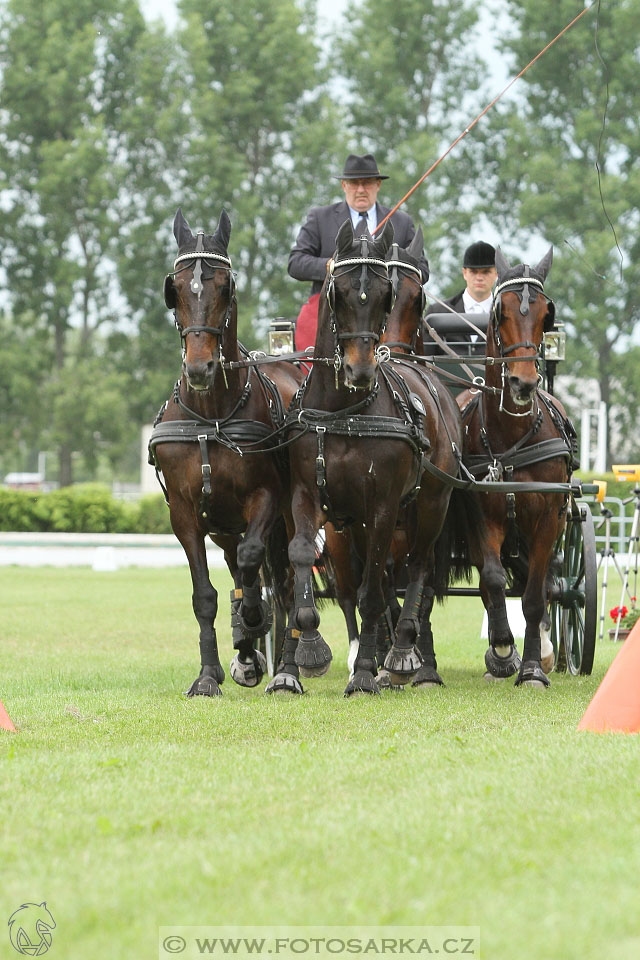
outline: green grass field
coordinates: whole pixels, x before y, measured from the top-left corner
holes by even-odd
[[[592,678],[552,675],[552,689],[542,692],[482,681],[484,643],[478,639],[481,610],[478,599],[453,600],[435,612],[439,665],[447,687],[344,701],[346,642],[338,608],[324,611],[322,631],[335,650],[332,670],[322,679],[305,681],[306,697],[278,699],[237,687],[227,674],[223,699],[186,701],[182,694],[198,671],[197,637],[187,570],[128,570],[100,574],[87,569],[1,569],[1,697],[19,729],[17,736],[0,731],[0,808],[2,815],[0,922],[0,957],[18,956],[8,941],[6,920],[21,903],[46,901],[58,925],[48,957],[81,960],[157,958],[160,925],[467,925],[480,927],[481,956],[493,960],[635,960],[640,954],[640,762],[637,736],[578,734],[577,723],[617,649],[608,640],[599,644]],[[232,655],[228,619],[228,577],[218,574],[222,611],[219,633],[225,669]]]

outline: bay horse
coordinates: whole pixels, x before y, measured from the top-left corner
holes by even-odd
[[[237,338],[237,305],[234,276],[227,249],[232,225],[223,208],[214,234],[193,233],[179,208],[173,226],[178,249],[173,271],[165,277],[164,294],[167,307],[173,310],[183,349],[182,372],[171,396],[158,414],[150,442],[150,453],[164,479],[172,529],[186,552],[192,580],[194,613],[200,629],[200,672],[187,691],[188,696],[220,696],[224,672],[220,662],[215,627],[219,597],[209,578],[205,542],[208,536],[221,548],[235,585],[232,595],[232,634],[236,653],[230,668],[233,679],[242,686],[257,686],[265,672],[265,658],[253,645],[270,629],[269,610],[261,595],[260,567],[265,573],[273,590],[283,603],[289,577],[286,553],[287,536],[283,517],[289,502],[288,464],[274,448],[273,436],[303,376],[291,363],[272,363],[268,377],[250,364]]]
[[[571,476],[576,434],[560,402],[541,389],[538,362],[544,332],[554,327],[555,307],[543,288],[552,263],[552,247],[536,266],[510,266],[498,248],[496,255],[497,280],[487,334],[485,390],[468,389],[457,397],[464,426],[464,463],[476,478],[501,481],[567,483]],[[480,590],[489,623],[489,648],[484,656],[489,678],[505,678],[517,674],[516,685],[550,686],[545,670],[552,670],[553,656],[542,658],[542,641],[548,650],[550,569],[555,544],[565,527],[568,493],[476,493],[484,518],[484,532],[468,529],[468,556],[480,575]],[[506,613],[505,589],[509,579],[521,596],[526,625],[522,660],[516,649]]]
[[[393,242],[385,257],[392,290],[392,305],[381,340],[397,360],[402,358],[411,363],[424,381],[431,380],[431,388],[437,391],[449,424],[455,424],[459,419],[458,410],[448,390],[442,388],[436,373],[418,366],[414,359],[423,354],[422,329],[421,319],[426,305],[420,262],[423,246],[422,230],[419,226],[410,245],[406,250]],[[402,608],[397,598],[396,589],[406,578],[405,561],[408,551],[407,524],[409,518],[406,511],[401,509],[392,541],[391,553],[386,565],[385,596],[387,607],[377,627],[376,655],[379,671],[376,679],[380,687],[386,689],[395,685],[384,663]],[[349,667],[353,666],[358,649],[357,596],[360,569],[353,548],[349,528],[337,533],[331,524],[326,524],[326,548],[330,557],[337,600],[345,618],[350,648]],[[434,601],[435,589],[430,582],[424,588],[419,620],[420,624],[417,646],[423,664],[410,680],[413,687],[428,687],[444,683],[438,673],[429,615]],[[460,449],[461,443],[459,426],[455,434]],[[399,367],[404,375],[406,366],[403,362]]]
[[[338,529],[347,525],[362,571],[356,597],[361,620],[358,654],[344,695],[380,693],[376,677],[376,629],[386,604],[383,586],[385,567],[401,506],[408,508],[408,584],[405,601],[385,663],[392,676],[406,683],[423,664],[415,645],[419,629],[418,617],[425,578],[433,561],[433,547],[447,510],[450,487],[425,469],[431,465],[449,473],[457,471],[451,430],[460,442],[458,420],[444,430],[438,399],[423,378],[412,368],[396,372],[377,349],[391,307],[392,293],[385,257],[393,242],[393,227],[389,222],[377,239],[363,237],[355,240],[350,219],[340,227],[320,299],[319,320],[314,354],[316,361],[289,413],[291,437],[298,436],[290,448],[293,534],[289,547],[289,558],[294,571],[293,605],[285,638],[282,668],[267,688],[302,693],[298,670],[324,672],[332,655],[318,630],[320,619],[313,597],[312,570],[316,555],[315,540],[319,528],[329,519]],[[327,366],[320,365],[317,358],[328,358]]]

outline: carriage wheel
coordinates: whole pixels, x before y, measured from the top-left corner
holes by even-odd
[[[588,505],[572,500],[569,506],[565,530],[560,539],[556,559],[556,574],[551,592],[551,638],[556,654],[556,670],[566,670],[574,675],[591,673],[594,658],[597,620],[597,567],[595,537],[593,521]]]

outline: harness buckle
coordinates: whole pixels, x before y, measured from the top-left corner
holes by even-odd
[[[498,461],[494,459],[494,463],[489,465],[488,473],[486,479],[487,481],[492,482],[500,482],[502,478],[503,472],[502,464]]]

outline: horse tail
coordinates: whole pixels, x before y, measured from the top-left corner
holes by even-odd
[[[290,582],[290,568],[288,554],[288,536],[284,518],[280,516],[268,536],[266,542],[265,557],[262,566],[262,572],[265,588],[271,593],[275,603],[282,609],[287,609],[289,604]]]
[[[435,545],[435,556],[433,582],[436,598],[441,602],[446,595],[448,587],[461,579],[470,582],[474,567],[471,557],[477,555],[485,533],[484,517],[477,493],[467,490],[453,489],[443,527]]]

